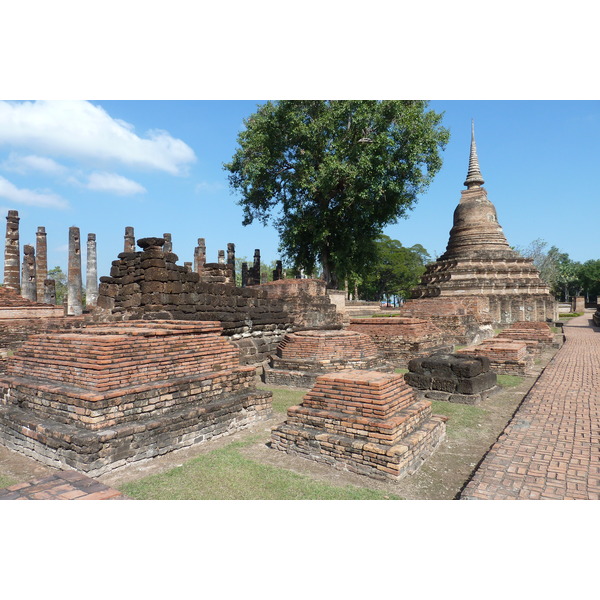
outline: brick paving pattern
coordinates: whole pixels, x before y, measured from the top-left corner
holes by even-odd
[[[593,325],[588,314],[571,320],[564,328],[566,341],[529,392],[508,426],[489,452],[462,493],[460,499],[600,499],[600,328]]]
[[[80,473],[73,471],[61,471],[50,476],[29,482],[17,484],[0,490],[0,500],[122,500],[129,499],[118,491]]]

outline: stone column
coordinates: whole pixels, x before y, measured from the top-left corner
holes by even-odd
[[[69,227],[69,246],[68,269],[67,294],[67,316],[74,316],[82,314],[82,284],[81,261],[80,232],[79,227]]]
[[[248,263],[244,262],[241,267],[241,283],[242,287],[246,287],[248,284]]]
[[[47,278],[48,273],[47,262],[47,243],[45,227],[38,227],[36,235],[36,249],[35,253],[36,261],[37,297],[40,303],[44,297],[45,289],[45,281]]]
[[[192,270],[192,262],[184,262],[184,268],[185,266],[190,273]]]
[[[21,295],[25,298],[32,301],[37,302],[36,264],[35,257],[35,250],[33,246],[29,245],[25,245],[22,266],[21,289]]]
[[[163,247],[163,251],[166,253],[171,253],[172,251],[172,237],[170,233],[164,233],[163,236],[165,240],[164,246]]]
[[[49,304],[56,305],[56,297],[55,280],[50,279],[46,279],[44,282],[44,290],[43,301],[45,304]]]
[[[276,267],[274,271],[273,272],[273,281],[281,280],[283,277],[282,261],[276,261]]]
[[[232,283],[236,286],[235,262],[235,243],[227,243],[227,263],[231,272]]]
[[[8,210],[7,221],[5,247],[4,270],[4,286],[15,291],[20,294],[20,258],[19,235],[19,220],[18,211],[14,210]]]
[[[86,275],[86,306],[91,307],[96,306],[98,297],[98,288],[97,259],[96,234],[89,232],[87,240],[87,252]]]
[[[204,238],[198,238],[198,245],[195,249],[194,256],[194,272],[201,273],[205,263],[206,263],[206,246]]]
[[[135,242],[134,227],[125,227],[124,244],[124,252],[128,252],[128,253],[136,251],[135,246]]]
[[[219,250],[218,253],[218,264],[225,264],[225,251],[223,250]]]

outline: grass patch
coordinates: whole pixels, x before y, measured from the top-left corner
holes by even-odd
[[[383,492],[352,486],[339,487],[316,481],[288,470],[258,463],[244,456],[240,450],[258,440],[255,436],[242,442],[235,442],[191,460],[180,466],[161,474],[154,475],[124,484],[118,488],[125,494],[133,498],[143,500],[313,500],[368,500],[401,499],[397,496]]]
[[[572,318],[581,316],[585,313],[560,313],[559,316],[559,318]]]
[[[446,431],[449,439],[464,439],[471,436],[473,429],[479,427],[486,417],[486,411],[483,407],[440,401],[432,400],[432,410],[434,414],[442,415],[450,418],[446,424]]]
[[[506,387],[515,387],[519,385],[523,382],[523,377],[514,375],[498,374],[497,377],[497,382],[499,386]]]
[[[4,488],[9,487],[19,482],[11,478],[0,475],[0,489]]]
[[[410,371],[406,368],[396,368],[394,371],[395,373],[400,374],[404,374],[409,372]]]
[[[459,350],[467,347],[467,345],[455,345],[454,348],[453,352],[455,352]]]
[[[260,386],[261,388],[273,392],[273,399],[272,404],[274,412],[286,414],[289,407],[297,405],[301,403],[302,399],[306,393],[306,390],[299,390],[283,388]]]

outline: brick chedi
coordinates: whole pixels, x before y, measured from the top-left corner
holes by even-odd
[[[0,440],[8,447],[60,468],[68,467],[96,476],[132,462],[142,460],[235,431],[271,413],[271,393],[254,389],[255,372],[253,367],[239,366],[237,348],[220,335],[222,329],[217,322],[160,321],[156,322],[138,321],[91,325],[76,332],[33,335],[9,360],[0,398]]]
[[[265,382],[269,384],[308,388],[313,385],[318,376],[325,373],[345,370],[368,369],[391,370],[390,366],[381,358],[377,347],[368,335],[352,331],[324,330],[313,330],[287,334],[277,348],[276,354],[272,356],[269,367],[265,368]]]
[[[438,260],[429,265],[419,284],[412,292],[413,298],[437,298],[441,303],[446,299],[469,297],[486,300],[481,312],[488,315],[494,326],[510,324],[516,321],[542,321],[556,318],[556,302],[549,292],[548,286],[540,279],[539,272],[534,266],[532,259],[524,258],[511,249],[499,224],[495,207],[488,199],[479,167],[473,129],[468,173],[465,183],[467,189],[461,192],[461,200],[454,213],[454,221],[446,251]]]
[[[404,381],[402,375],[370,371],[350,370],[318,376],[313,388],[303,399],[301,404],[288,409],[286,421],[271,431],[272,448],[374,478],[396,480],[415,471],[434,450],[445,436],[445,418],[432,416],[430,401],[417,399],[412,389]]]
[[[351,318],[348,330],[368,334],[377,346],[382,357],[396,366],[405,367],[409,360],[417,356],[429,355],[439,351],[450,352],[453,348],[452,344],[446,343],[443,331],[429,320],[404,317],[388,317],[384,318]]]

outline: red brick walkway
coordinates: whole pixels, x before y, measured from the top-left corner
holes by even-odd
[[[30,482],[17,484],[0,490],[0,500],[100,500],[127,499],[120,492],[82,474],[74,471],[61,471],[47,477]]]
[[[570,320],[564,327],[566,342],[546,368],[527,396],[500,438],[493,446],[461,495],[461,499],[600,499],[600,328],[594,327],[589,314]]]

